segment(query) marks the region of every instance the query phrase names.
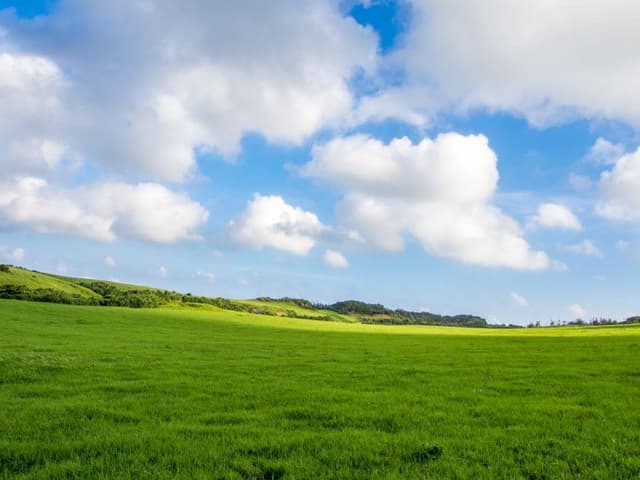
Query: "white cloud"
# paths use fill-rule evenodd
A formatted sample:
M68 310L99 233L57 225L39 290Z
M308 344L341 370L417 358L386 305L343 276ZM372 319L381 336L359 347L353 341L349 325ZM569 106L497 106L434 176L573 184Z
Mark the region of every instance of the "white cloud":
M627 153L619 158L612 169L602 173L599 184L601 196L601 200L596 208L597 213L610 220L640 222L640 147L635 152Z
M216 281L216 275L212 273L200 271L199 270L196 274L197 277L200 278L209 283L215 283Z
M525 308L529 307L529 303L527 299L523 296L515 292L510 292L510 296L514 304L515 304L520 307Z
M259 250L268 247L283 250L298 255L307 255L317 242L318 236L327 230L315 214L294 206L287 204L282 197L276 195L264 196L256 193L246 209L240 216L229 223L229 227L231 238L238 243Z
M529 226L536 228L545 228L571 230L578 231L582 231L582 226L579 220L570 209L563 205L551 203L547 203L539 205L537 214L530 219Z
M426 250L436 255L468 263L489 266L501 266L522 269L544 269L551 264L545 253L531 250L516 222L490 203L498 182L497 160L485 137L481 135L464 136L454 133L440 134L435 140L425 139L414 145L408 138L398 138L386 144L364 135L337 138L323 145L316 145L313 150L313 159L300 171L304 175L335 186L345 193L338 207L339 216L348 229L354 229L372 246L389 251L398 251L404 247L404 236L408 233L417 238Z
M621 144L615 144L601 137L599 137L590 149L586 157L587 160L596 164L607 165L615 164L618 159L625 153L625 147Z
M168 271L165 266L160 266L157 272L158 276L159 276L162 278L166 278L168 275Z
M360 99L347 121L349 125L358 125L370 122L380 121L391 118L410 124L423 130L431 124L431 116L438 106L436 102L431 100L431 93L422 88L413 88L402 86L386 89L371 96L366 96Z
M603 254L591 240L586 239L581 242L577 244L566 246L567 250L574 253L579 255L590 256L594 256L602 258Z
M324 254L323 259L324 263L332 268L341 269L347 268L349 265L348 261L344 255L340 252L332 249L328 249Z
M580 319L584 319L588 313L586 309L580 305L578 304L574 304L569 307L569 311L575 318Z
M403 88L409 93L422 88L421 103L408 103L407 109L415 115L425 111L483 108L490 111L501 110L524 116L533 124L543 126L578 117L589 118L599 117L624 121L640 127L640 96L636 80L640 74L640 60L634 47L640 42L640 31L637 27L640 10L640 4L632 0L615 0L606 4L596 1L568 1L542 0L524 3L507 0L465 1L411 0L412 16L409 31L403 36L402 49L390 56L390 67L401 68L407 80ZM406 117L410 113L397 114L392 108L389 113Z
M61 97L65 84L62 73L56 64L43 56L2 52L2 45L0 45L0 104L2 108L0 115L0 166L6 174L22 173L37 174L49 172L59 164L65 151L65 146L59 138L63 127L63 102Z
M230 157L238 152L242 136L248 132L261 134L271 142L299 144L320 129L341 123L354 104L349 81L355 73L376 67L377 38L373 30L360 25L333 0L285 0L277 2L188 1L158 4L144 0L116 0L105 2L65 0L49 14L31 21L3 15L0 25L7 32L0 51L0 95L4 119L0 120L0 140L17 141L13 163L26 155L37 165L57 162L62 149L109 170L164 180L182 180L196 169L194 150L215 151ZM29 169L20 174L40 174ZM29 52L17 55L11 51Z
M71 190L51 185L41 178L26 177L9 182L0 182L0 225L7 227L24 228L43 233L65 234L85 237L103 241L112 241L122 237L161 243L172 243L182 240L199 238L195 230L207 220L208 213L201 205L182 193L173 192L158 184L144 183L133 185L122 183L100 183Z
M20 247L12 249L4 245L0 245L0 258L1 258L7 261L16 262L20 262L24 259L26 255L26 251Z
M104 265L110 268L114 268L117 267L117 263L114 258L110 256L106 256L103 260Z

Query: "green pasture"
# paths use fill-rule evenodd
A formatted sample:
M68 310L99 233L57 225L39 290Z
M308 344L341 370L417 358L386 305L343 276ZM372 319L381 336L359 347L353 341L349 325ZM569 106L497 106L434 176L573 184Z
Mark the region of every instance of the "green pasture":
M140 309L77 306L0 300L0 479L87 479L425 479L640 479L640 326L550 328L507 330L442 327L401 327L282 318L222 310L211 306Z

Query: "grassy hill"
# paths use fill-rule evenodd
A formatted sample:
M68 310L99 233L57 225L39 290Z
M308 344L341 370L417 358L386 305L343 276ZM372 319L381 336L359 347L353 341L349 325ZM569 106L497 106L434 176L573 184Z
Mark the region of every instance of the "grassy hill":
M152 308L169 305L194 308L213 308L267 315L315 320L393 324L434 324L482 327L487 326L487 322L480 317L465 315L451 317L422 312L418 313L387 309L383 306L354 301L341 302L331 305L317 305L303 299L284 298L274 299L266 297L250 300L236 300L198 296L160 289L100 280L67 277L43 273L6 265L0 265L0 298L83 305L122 306L138 308Z
M263 300L232 300L197 296L155 288L94 279L68 277L27 270L16 266L0 265L0 298L82 305L123 306L136 308L169 305L188 307L209 307L221 309L280 316L341 321L356 321L353 317L323 310L301 307L292 302Z
M8 266L0 266L0 286L13 285L24 287L29 290L42 290L47 289L54 290L73 295L86 298L98 298L97 294L91 290L80 285L71 279L49 275L27 270L21 268Z
M7 265L0 265L0 298L5 298L82 305L106 305L139 307L146 306L157 306L162 303L157 299L159 290L154 289L98 280L82 279L49 274Z
M390 309L380 304L373 304L352 300L342 301L329 305L315 304L305 299L293 298L283 298L277 299L266 297L244 300L206 297L147 287L102 280L68 277L43 273L7 265L0 265L0 298L80 305L116 306L138 308L156 308L162 306L216 310L227 310L282 317L339 322L387 325L430 325L476 327L506 327L502 325L489 325L484 318L474 315L441 315L429 312L413 312L400 309ZM596 324L616 323L609 319L599 319L592 322ZM640 323L640 317L630 317L626 323ZM507 328L522 328L516 325L508 325Z
M432 326L395 326L309 320L224 310L206 305L200 309L172 304L153 309L138 309L64 305L0 299L0 479L119 478L320 479L570 479L631 479L640 477L640 368L637 363L640 326L564 327L549 329L478 329Z

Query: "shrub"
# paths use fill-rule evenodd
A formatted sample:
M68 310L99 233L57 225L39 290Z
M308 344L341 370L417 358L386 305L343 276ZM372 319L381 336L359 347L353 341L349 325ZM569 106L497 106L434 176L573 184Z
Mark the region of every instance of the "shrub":
M99 304L98 299L91 297L86 297L81 295L64 292L49 288L29 289L22 285L8 284L0 286L0 298L53 303L71 304L78 305L95 305Z

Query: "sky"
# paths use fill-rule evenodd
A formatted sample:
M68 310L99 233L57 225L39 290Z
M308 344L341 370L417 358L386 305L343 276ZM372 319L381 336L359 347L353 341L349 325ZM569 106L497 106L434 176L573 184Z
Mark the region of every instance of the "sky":
M507 0L468 1L402 0L163 1L159 0L0 0L0 262L69 275L116 280L205 295L238 298L291 296L324 303L353 299L442 314L475 313L494 323L519 324L605 317L621 320L639 313L640 227L640 54L640 4L630 0L563 2L542 0L525 5Z

